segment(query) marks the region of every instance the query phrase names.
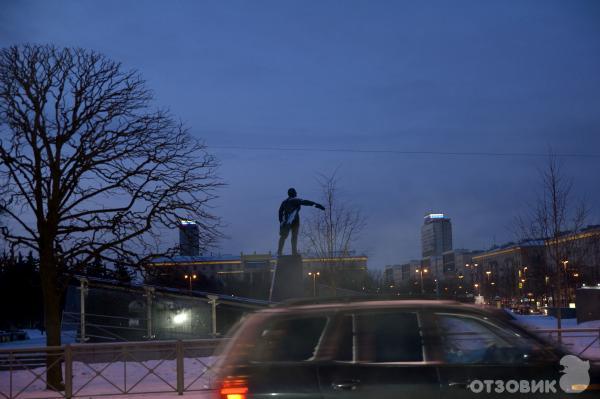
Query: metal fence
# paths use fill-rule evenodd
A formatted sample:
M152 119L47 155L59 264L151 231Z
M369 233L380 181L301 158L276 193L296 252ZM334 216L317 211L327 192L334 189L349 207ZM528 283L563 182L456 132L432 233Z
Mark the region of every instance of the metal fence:
M213 367L215 349L224 339L202 339L196 340L162 341L87 344L74 344L57 347L49 347L0 350L0 398L15 399L67 398L144 393L162 393L175 392L181 395L185 392L209 390L212 386L214 375ZM52 368L62 371L64 386L51 386L46 379L46 372Z
M600 360L600 328L565 328L561 329L538 329L530 330L534 333L562 345L574 353L581 357L596 360Z

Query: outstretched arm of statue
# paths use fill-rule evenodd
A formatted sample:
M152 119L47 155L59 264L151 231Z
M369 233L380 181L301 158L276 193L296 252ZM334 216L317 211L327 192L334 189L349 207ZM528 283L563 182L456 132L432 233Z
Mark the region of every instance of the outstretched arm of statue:
M301 205L306 206L313 206L319 209L324 210L325 210L325 206L324 208L321 204L308 200L301 200Z

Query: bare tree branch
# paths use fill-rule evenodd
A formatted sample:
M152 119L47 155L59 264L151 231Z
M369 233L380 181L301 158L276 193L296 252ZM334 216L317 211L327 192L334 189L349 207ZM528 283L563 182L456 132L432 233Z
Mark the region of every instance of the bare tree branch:
M21 47L14 46L0 50L0 181L4 212L12 228L3 227L4 238L14 246L26 246L38 252L47 308L60 303L57 299L71 274L87 263L100 259L107 261L140 265L154 257L167 254L172 250L160 242L160 232L175 227L182 218L196 220L201 230L201 246L208 247L219 237L219 220L209 212L207 205L215 196L215 189L222 185L216 175L217 160L207 152L204 144L191 136L185 127L164 110L151 108L153 97L145 82L136 71L124 71L121 65L97 53L80 49L62 49L51 46L26 45ZM57 314L47 315L47 321L56 323ZM59 340L49 327L48 339Z

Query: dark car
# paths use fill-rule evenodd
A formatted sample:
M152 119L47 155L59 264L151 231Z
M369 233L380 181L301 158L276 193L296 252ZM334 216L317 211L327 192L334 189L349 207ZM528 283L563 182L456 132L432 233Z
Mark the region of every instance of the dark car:
M572 390L585 390L580 397L599 394L592 382L587 383L579 367L579 374L563 380L561 360L567 353L511 323L511 317L504 312L446 301L409 301L389 300L342 302L333 303L301 304L273 308L250 315L237 328L223 352L218 367L218 396L225 399L264 398L332 399L345 398L399 399L404 398L439 399L495 397L571 397L561 387L568 383Z

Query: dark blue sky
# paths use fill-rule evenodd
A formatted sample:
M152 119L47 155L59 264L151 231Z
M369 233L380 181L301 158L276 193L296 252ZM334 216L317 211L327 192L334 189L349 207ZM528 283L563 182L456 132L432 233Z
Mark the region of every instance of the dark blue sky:
M369 223L356 249L371 256L370 266L377 267L419 256L422 214L430 210L445 212L453 219L455 247L483 248L512 239L511 222L535 196L537 170L544 165L543 157L514 157L250 150L228 149L223 146L346 149L388 149L405 151L494 152L545 153L550 146L560 153L600 154L600 2L596 1L250 1L64 1L56 2L3 0L0 6L0 46L28 42L84 47L100 51L129 67L139 69L157 96L157 105L167 106L188 124L193 134L204 139L222 161L221 176L228 183L214 209L224 219L230 239L222 241L220 251L226 253L275 250L277 235L276 210L288 187L294 185L302 196L317 200L315 174L338 169L344 197L363 209ZM576 195L585 196L594 210L591 222L600 222L600 158L571 157L563 159L566 174L574 178Z

